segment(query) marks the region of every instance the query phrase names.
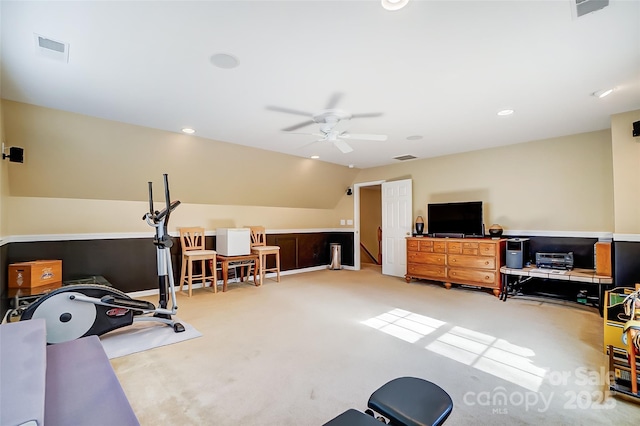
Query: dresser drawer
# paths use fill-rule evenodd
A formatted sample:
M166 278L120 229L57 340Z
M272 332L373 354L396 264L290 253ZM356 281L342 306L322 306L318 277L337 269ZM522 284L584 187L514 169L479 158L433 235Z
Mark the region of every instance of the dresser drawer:
M419 241L419 251L432 253L434 251L433 246L434 246L433 241L427 240L421 240L423 241Z
M407 263L422 263L434 265L445 265L446 262L444 254L433 253L419 252L407 252Z
M427 277L431 279L446 279L446 268L443 266L423 264L413 264L409 263L407 269L409 275L420 277Z
M433 244L433 251L437 253L445 253L446 251L446 243L443 241L434 241Z
M462 243L462 254L469 255L478 255L479 251L479 243L475 242L466 242Z
M496 249L497 245L496 244L488 243L480 243L479 246L480 255L487 256L496 256Z
M447 242L446 245L446 249L447 253L456 254L461 254L462 252L462 242Z
M494 257L481 257L477 256L457 255L448 255L448 266L452 267L471 268L489 269L496 270L496 261Z
M452 268L448 268L448 278L455 282L456 281L471 282L486 285L494 286L496 282L496 271L487 271L464 269Z
M426 252L430 253L434 252L434 242L428 239L423 239L416 238L412 239L407 239L407 251L415 251Z

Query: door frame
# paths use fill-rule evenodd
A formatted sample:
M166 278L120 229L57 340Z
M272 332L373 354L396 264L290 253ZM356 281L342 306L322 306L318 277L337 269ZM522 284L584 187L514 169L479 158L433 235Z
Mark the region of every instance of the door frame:
M373 181L361 183L357 183L353 185L354 206L354 270L361 270L360 240L360 209L361 199L360 188L365 187L382 185L387 180L380 180L376 181Z

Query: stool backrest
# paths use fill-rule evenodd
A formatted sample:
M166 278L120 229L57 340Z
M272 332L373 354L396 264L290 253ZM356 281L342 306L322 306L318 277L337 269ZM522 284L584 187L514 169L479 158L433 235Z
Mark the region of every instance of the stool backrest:
M250 228L251 238L251 247L266 246L266 232L264 226L247 226Z
M197 250L205 250L205 231L203 227L185 227L183 228L179 228L180 235L180 239L183 252Z

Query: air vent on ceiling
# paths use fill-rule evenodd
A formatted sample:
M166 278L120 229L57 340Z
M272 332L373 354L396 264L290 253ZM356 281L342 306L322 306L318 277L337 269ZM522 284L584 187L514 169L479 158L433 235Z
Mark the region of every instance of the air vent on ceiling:
M609 5L609 0L571 0L572 4L572 13L576 19L577 18L601 9Z
M418 158L412 155L401 155L403 156L394 157L395 161L396 160L404 161L413 159Z
M34 33L34 38L36 53L39 56L43 56L63 62L68 62L69 48L69 44L62 42Z

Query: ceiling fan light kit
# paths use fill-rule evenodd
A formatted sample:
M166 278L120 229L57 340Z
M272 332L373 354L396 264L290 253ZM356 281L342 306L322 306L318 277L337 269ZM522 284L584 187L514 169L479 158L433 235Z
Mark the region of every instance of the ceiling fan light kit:
M267 106L267 109L274 111L306 116L312 118L310 120L287 127L281 130L288 133L295 134L303 134L322 137L311 144L328 140L343 153L350 153L354 149L342 139L381 141L387 141L387 135L364 134L352 134L335 129L339 122L344 121L348 121L353 118L372 117L379 117L383 113L370 113L352 114L344 110L334 108L342 96L340 93L336 93L330 99L326 108L315 114L299 110L274 106ZM301 133L292 131L313 124L319 124L319 133Z
M395 11L401 9L407 5L409 0L381 0L382 7L387 10L391 11Z

